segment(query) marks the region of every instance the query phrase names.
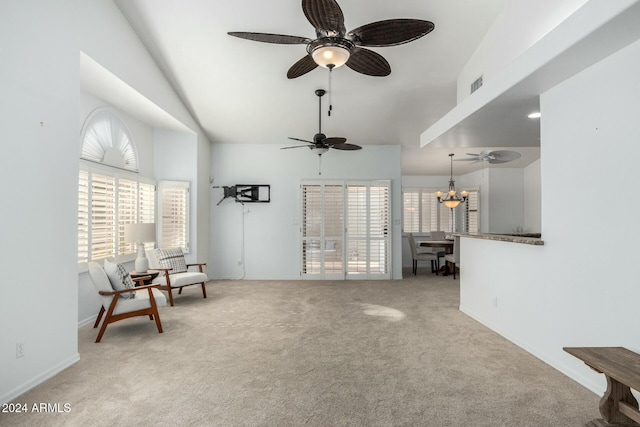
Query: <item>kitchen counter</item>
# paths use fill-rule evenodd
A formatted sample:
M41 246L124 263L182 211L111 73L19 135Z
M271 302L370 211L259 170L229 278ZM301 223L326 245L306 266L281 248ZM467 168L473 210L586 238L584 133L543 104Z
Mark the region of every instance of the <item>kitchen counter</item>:
M507 234L485 233L455 233L455 235L472 238L490 240L533 245L544 245L544 241L541 238L541 233L513 233Z

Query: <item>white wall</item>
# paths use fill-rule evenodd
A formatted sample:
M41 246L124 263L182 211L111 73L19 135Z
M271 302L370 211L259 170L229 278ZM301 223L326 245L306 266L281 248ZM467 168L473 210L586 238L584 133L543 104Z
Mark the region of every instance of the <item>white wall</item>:
M401 203L400 146L366 146L361 150L352 152L331 150L322 156L322 175L318 176L319 157L306 148L287 150L280 150L281 145L246 144L217 144L212 145L212 160L213 186L227 186L239 184L271 184L271 202L267 204L245 204L245 215L241 205L228 198L216 207L223 194L223 189L211 189L211 241L209 271L210 277L262 279L299 279L300 275L300 179L392 179L392 245L393 257L392 272L393 278L401 279ZM239 263L242 259L244 229L244 271Z
M470 95L470 84L482 75L485 83L498 77L509 65L513 60L543 37L565 19L589 0L540 0L533 2L529 0L511 0L506 6L478 46L458 77L457 90L458 103Z
M0 215L3 226L0 250L3 275L0 295L0 403L8 401L79 360L77 341L77 209L79 68L75 0L62 0L50 2L24 0L11 2L0 2L0 38L2 95L0 99L0 127L3 139L0 160L0 192L4 200ZM18 342L24 343L24 357L16 359L16 346Z
M188 263L201 262L206 262L206 251L204 255L198 252L199 229L197 225L199 201L198 196L198 187L203 185L208 188L207 181L201 183L198 179L197 139L196 134L162 129L154 129L154 163L155 175L158 180L183 181L190 181L190 218L189 241L190 251L185 256ZM206 240L208 234L204 233L202 237Z
M541 95L542 120L541 125L542 231L545 245L540 247L463 238L461 248L461 309L599 394L604 391L604 378L561 350L563 346L623 346L639 353L637 303L640 293L631 268L636 260L640 229L635 227L636 215L631 203L615 204L615 195L633 194L633 186L640 178L637 160L640 156L640 122L636 119L640 107L640 40ZM602 248L611 248L616 252L615 268L602 255ZM591 199L594 195L612 195L608 198ZM500 266L487 270L486 265Z
M524 229L524 173L523 169L507 168L489 168L487 171L489 175L489 210L488 215L489 225L488 232L493 233L509 233Z
M540 233L542 228L541 221L541 173L540 160L537 160L524 169L524 186L523 190L524 202L524 231L532 233Z

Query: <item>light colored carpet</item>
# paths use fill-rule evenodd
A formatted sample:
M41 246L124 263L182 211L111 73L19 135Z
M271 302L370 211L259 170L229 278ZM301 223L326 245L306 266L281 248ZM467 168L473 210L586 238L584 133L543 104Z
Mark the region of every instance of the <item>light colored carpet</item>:
M403 281L212 281L207 284L208 299L203 299L199 288L188 289L176 298L176 306L161 308L160 315L165 332L158 335L153 321L142 317L118 322L108 327L101 343L94 343L97 332L90 325L79 330L80 362L19 398L15 402L70 403L70 413L0 414L0 426L154 426L158 425L223 426L579 426L598 416L599 397L458 311L458 280L433 275L422 269L416 277L407 272Z

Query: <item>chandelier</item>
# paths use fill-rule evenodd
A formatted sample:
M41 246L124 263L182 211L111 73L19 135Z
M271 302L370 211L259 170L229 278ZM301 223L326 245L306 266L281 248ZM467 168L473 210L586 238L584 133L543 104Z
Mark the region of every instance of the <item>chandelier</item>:
M453 179L453 158L454 154L452 153L448 155L451 159L451 174L449 182L449 190L445 195L440 191L436 192L435 195L440 203L443 203L447 208L453 209L461 203L466 201L469 193L466 191L461 191L459 197L455 188L455 183Z

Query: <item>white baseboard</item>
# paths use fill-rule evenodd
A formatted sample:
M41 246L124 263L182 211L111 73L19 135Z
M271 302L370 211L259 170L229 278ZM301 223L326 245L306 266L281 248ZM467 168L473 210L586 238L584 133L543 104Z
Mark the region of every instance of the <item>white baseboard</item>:
M65 369L71 366L80 360L79 352L47 370L43 372L21 385L11 390L0 398L0 404L2 404L10 402L26 392L63 371Z
M97 315L95 315L78 322L78 329L79 329L89 324L93 324L97 318Z
M507 334L499 328L494 327L491 323L486 321L461 305L459 310L474 320L497 333L506 339L560 372L583 386L599 396L603 395L603 384L596 381L591 377L586 376L576 371L573 367L535 349L526 343Z

